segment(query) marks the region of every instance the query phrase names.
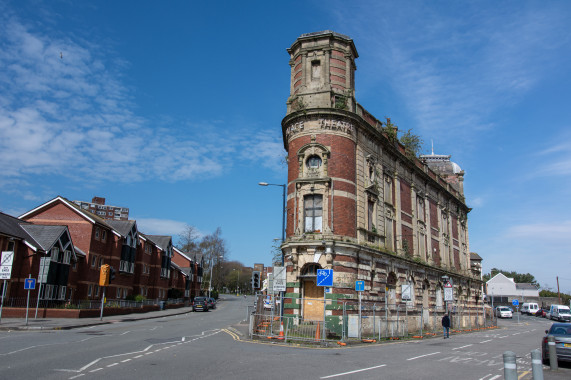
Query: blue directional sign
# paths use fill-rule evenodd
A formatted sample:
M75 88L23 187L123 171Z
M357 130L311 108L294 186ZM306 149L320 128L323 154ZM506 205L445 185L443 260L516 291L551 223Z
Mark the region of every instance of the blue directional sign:
M358 291L364 291L364 281L356 281L355 284L355 290Z
M317 272L317 286L332 287L333 285L333 270L331 269L318 269Z
M27 278L25 279L24 288L26 290L34 290L35 288L36 283L36 279L32 278Z
M513 299L515 300L512 300L512 304L513 306L517 306L519 305L519 301L517 299Z

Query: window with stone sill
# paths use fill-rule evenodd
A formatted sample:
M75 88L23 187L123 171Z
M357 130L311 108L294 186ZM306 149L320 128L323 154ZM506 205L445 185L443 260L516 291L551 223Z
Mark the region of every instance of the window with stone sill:
M316 232L322 230L322 212L323 214L322 205L322 195L316 194L311 194L304 197L304 214L305 224L304 232Z

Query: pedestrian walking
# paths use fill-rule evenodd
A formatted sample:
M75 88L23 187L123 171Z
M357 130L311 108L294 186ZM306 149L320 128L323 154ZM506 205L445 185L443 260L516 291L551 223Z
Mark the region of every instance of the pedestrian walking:
M450 319L448 315L449 314L444 314L443 319L442 317L442 322L444 338L445 339L449 338L450 323Z

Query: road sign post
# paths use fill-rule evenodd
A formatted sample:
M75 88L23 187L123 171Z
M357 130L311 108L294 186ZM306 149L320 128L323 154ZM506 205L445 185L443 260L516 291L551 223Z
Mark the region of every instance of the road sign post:
M358 334L358 338L361 339L362 333L362 293L364 290L364 282L365 281L359 280L355 282L355 289L358 293L359 305L359 318L358 329L359 333Z
M518 324L520 323L519 312L518 314L519 308L519 300L515 299L513 300L512 301L512 305L516 307L516 313L518 316Z
M24 289L29 291L28 292L27 296L26 315L26 320L25 324L27 327L28 323L28 317L29 305L30 291L34 289L35 289L36 279L31 278L30 274L29 277L25 280L24 285Z
M37 317L39 305L40 296L42 291L42 285L47 282L47 278L49 270L51 259L50 257L42 257L40 260L40 266L38 278L39 287L38 290L36 308L35 315L35 319L37 319Z
M324 290L323 307L323 317L324 321L322 329L322 333L321 335L325 340L325 334L326 312L326 293L327 287L333 287L333 269L317 269L317 286L321 286Z
M3 307L3 303L6 291L6 280L10 280L14 253L13 251L3 251L1 255L0 268L0 277L3 281L2 293L1 297L0 310L0 323L1 321L2 311Z

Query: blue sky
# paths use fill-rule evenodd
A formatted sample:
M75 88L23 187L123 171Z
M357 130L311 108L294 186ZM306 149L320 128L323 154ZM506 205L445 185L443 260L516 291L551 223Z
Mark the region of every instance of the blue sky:
M435 154L449 154L465 171L466 200L473 209L469 216L470 249L484 257L484 271L494 267L534 274L541 284L555 288L558 275L561 289L571 293L571 106L571 4L567 1L429 1L269 1L90 1L0 1L0 210L15 216L59 195L72 200L90 200L94 196L106 197L108 204L128 207L143 233L178 235L187 223L207 235L220 226L232 259L251 265L256 262L270 263L272 239L281 237L281 187L258 187L260 181L281 184L287 180L280 123L285 114L290 72L286 50L300 34L328 29L351 36L357 46L356 99L380 120L388 117L403 130L411 129L425 140L427 153L433 139Z

